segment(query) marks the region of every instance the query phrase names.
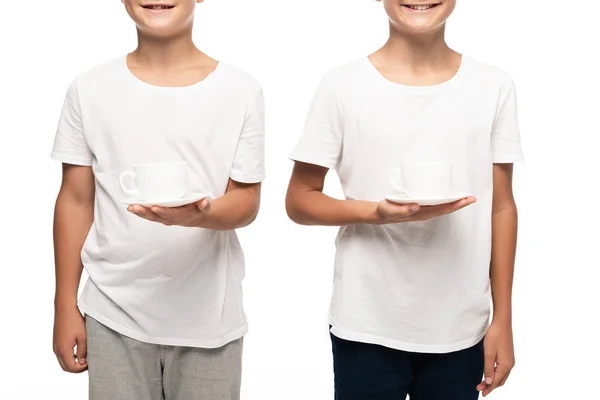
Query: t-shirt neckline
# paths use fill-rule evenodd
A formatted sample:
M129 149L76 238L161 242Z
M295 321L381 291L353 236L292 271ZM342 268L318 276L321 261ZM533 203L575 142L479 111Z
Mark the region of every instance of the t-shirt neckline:
M137 77L129 68L127 61L128 54L125 54L120 61L121 68L129 80L138 86L158 92L184 92L196 90L208 84L221 70L223 66L223 62L218 61L216 68L202 80L187 86L164 86L154 85L144 81Z
M465 73L468 67L469 61L469 57L463 54L461 57L461 63L456 73L448 80L439 84L424 86L415 86L402 84L391 81L381 74L371 61L368 56L363 58L363 60L368 70L374 79L378 80L380 83L397 90L401 90L409 93L420 94L437 93L447 89L457 84Z

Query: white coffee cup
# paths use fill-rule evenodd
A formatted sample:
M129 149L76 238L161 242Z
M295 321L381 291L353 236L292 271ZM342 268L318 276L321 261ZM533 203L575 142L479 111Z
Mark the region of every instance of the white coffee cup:
M187 194L189 185L189 175L187 162L186 161L174 162L143 164L135 165L132 171L125 171L120 176L120 185L125 192L140 199L145 201L168 200L176 200L182 198ZM132 179L134 183L133 189L124 184L127 177Z
M442 198L451 195L453 187L453 164L448 162L415 162L402 164L400 168L392 170L390 176L390 182L394 190L411 198Z

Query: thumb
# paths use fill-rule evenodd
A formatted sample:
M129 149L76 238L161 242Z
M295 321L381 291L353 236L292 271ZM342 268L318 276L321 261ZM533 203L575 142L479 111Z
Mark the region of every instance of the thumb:
M495 352L485 353L484 370L484 381L486 385L490 385L494 382L496 356Z
M393 203L396 208L395 210L395 214L404 217L408 217L414 214L420 210L420 206L417 204L405 204Z
M77 339L77 354L76 354L79 364L84 365L86 364L87 352L87 338L85 333L83 334L78 336Z
M197 206L200 211L206 212L210 210L211 206L209 201L208 198L204 198L197 203Z
M411 215L419 211L420 210L420 206L417 204L406 205L407 209L407 215Z

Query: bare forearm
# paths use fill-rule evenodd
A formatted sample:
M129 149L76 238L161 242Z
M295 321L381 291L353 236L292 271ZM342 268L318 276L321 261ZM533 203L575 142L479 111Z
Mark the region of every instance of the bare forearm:
M93 205L81 205L59 196L56 203L54 221L54 240L56 281L55 308L69 308L77 305L77 293L83 268L80 255L85 239L93 222Z
M240 189L230 191L213 201L209 212L201 219L201 227L207 229L224 231L237 229L248 225L254 221L258 213L260 204L260 199L253 191Z
M307 225L342 226L360 223L370 223L377 220L377 203L354 200L340 200L332 198L319 191L305 191L301 192L289 193L286 202L286 206L289 217L298 224Z
M515 257L517 240L518 216L516 206L512 205L504 208L493 213L492 218L492 252L490 276L494 309L494 320L500 319L510 323L512 318L512 293L514 270Z

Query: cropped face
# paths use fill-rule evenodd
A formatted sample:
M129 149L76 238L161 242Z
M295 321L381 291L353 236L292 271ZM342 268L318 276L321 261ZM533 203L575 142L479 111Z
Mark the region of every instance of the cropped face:
M176 34L192 25L196 2L200 3L204 0L122 0L129 15L134 21L139 29L145 33L152 36L163 37Z
M385 10L393 26L397 29L404 32L416 34L433 32L441 27L452 13L456 5L456 0L383 0Z

